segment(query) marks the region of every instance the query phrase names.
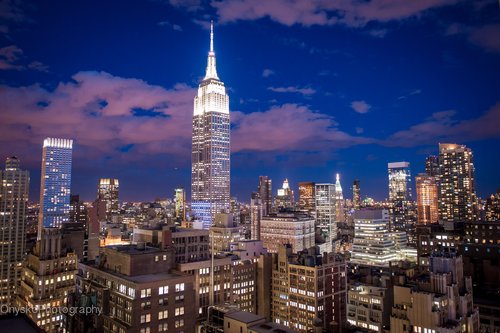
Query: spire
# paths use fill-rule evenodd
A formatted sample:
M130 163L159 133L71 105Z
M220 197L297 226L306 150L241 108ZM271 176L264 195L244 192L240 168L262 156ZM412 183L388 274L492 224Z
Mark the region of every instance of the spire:
M336 177L335 191L338 193L342 193L342 188L340 182L340 176L337 172Z
M215 54L213 44L213 21L211 21L210 32L210 50L208 54L208 59L207 63L206 74L204 80L212 78L215 79L219 79L217 73L216 69L216 65Z

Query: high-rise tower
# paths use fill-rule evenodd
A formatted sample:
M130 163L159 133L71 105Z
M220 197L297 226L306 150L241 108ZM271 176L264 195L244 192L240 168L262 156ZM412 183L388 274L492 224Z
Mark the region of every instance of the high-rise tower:
M16 292L16 287L20 282L20 272L19 268L24 256L26 244L26 219L29 183L29 171L21 170L19 160L15 157L9 157L6 161L6 165L5 170L0 170L0 306L8 305L13 306Z
M472 150L464 145L452 144L443 144L439 143L439 150L439 221L472 221L477 218L474 167Z
M389 200L391 205L390 210L391 231L406 231L411 239L411 234L413 231L415 219L414 208L412 200L410 162L396 162L394 163L388 163L389 196Z
M337 172L336 176L335 191L336 216L336 221L339 222L345 222L344 205L343 193L342 188L340 182L340 176Z
M199 86L197 95L194 99L193 130L192 135L192 193L191 208L194 216L203 222L204 228L208 229L214 220L215 214L224 211L229 212L230 202L230 126L229 99L224 84L217 75L215 54L213 46L213 25L212 23L210 37L210 48L205 76Z
M106 217L108 221L111 221L111 215L119 213L119 204L118 200L119 196L119 183L118 179L110 178L101 178L99 182L98 189L98 195L97 199L106 203Z
M56 138L45 138L43 145L40 199L40 207L38 231L38 237L40 237L42 228L47 227L61 227L63 223L69 222L70 202L71 172L72 160L72 150L73 140Z

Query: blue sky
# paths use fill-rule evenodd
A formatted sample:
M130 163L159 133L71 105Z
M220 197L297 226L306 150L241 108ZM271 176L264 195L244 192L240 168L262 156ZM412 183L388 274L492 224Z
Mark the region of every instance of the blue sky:
M232 195L245 202L256 188L259 174L273 178L275 191L286 176L295 190L299 181L333 182L335 173L340 173L346 198L351 196L349 186L356 177L361 180L362 195L382 199L387 196L387 162L409 161L414 175L423 171L425 156L437 153L438 142L453 142L465 144L474 150L478 194L484 197L500 187L499 165L500 119L500 13L498 1L427 0L415 1L389 0L356 1L293 0L153 1L54 1L48 2L0 1L0 158L16 154L31 172L31 198L38 197L42 140L47 136L75 138L72 191L89 200L94 198L98 179L103 176L120 178L122 200L146 200L171 196L176 185L189 188L192 103L198 82L204 74L209 43L208 23L215 21L215 48L219 75L228 88L232 121Z

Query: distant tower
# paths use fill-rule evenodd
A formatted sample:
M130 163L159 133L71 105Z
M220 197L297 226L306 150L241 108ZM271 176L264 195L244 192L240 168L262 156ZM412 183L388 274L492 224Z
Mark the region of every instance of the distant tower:
M205 76L199 86L197 95L194 99L194 106L192 140L192 193L191 208L194 216L203 222L203 227L207 229L212 225L216 213L223 211L229 212L230 206L230 126L229 99L224 84L217 75L215 54L213 46L213 25L212 23L210 37L210 48Z
M262 211L263 216L267 215L271 213L273 204L272 195L272 180L267 177L269 176L260 176L259 179L258 191L263 207L263 213Z
M26 241L26 229L25 231L29 183L29 172L20 169L20 161L15 157L9 157L6 161L5 170L0 170L0 305L14 306L14 302L16 293L16 287L19 283L20 277L20 267L25 253Z
M310 213L315 211L315 183L313 182L300 182L299 185L299 201L298 206L300 210Z
M251 231L251 240L260 240L261 220L263 216L263 209L264 205L262 204L262 200L258 192L253 192L251 196L250 207Z
M275 204L278 209L283 208L290 208L294 207L295 202L294 197L294 193L291 189L289 185L288 179L285 179L281 188L277 190L277 195L275 199Z
M436 179L435 177L424 174L419 174L416 178L417 208L417 221L419 224L438 223L438 189Z
M353 193L353 205L355 210L359 210L360 208L361 203L360 188L360 180L356 179L357 180L354 180L352 189Z
M345 222L344 205L343 193L342 188L340 182L340 176L337 172L336 176L335 191L336 216L336 221L339 222Z
M389 195L389 199L391 207L390 209L391 231L404 231L408 233L411 233L413 229L414 217L414 210L411 191L411 181L410 162L396 162L394 163L388 163Z
M99 182L98 191L98 200L105 202L106 206L106 219L111 222L111 216L119 213L119 201L118 203L119 195L119 183L118 179L110 178L101 178Z
M439 174L439 161L438 156L432 155L431 155L426 158L425 167L425 173L430 176L437 177Z
M38 231L38 238L40 238L42 227L61 227L63 223L67 223L69 219L72 157L72 150L73 140L56 138L45 138L43 145L40 198L40 207Z
M337 237L336 210L337 210L336 203L336 197L335 184L329 183L317 183L315 186L315 196L316 218L316 233L325 241L326 247L323 251L332 252L333 248L333 242Z
M475 178L475 173L472 150L464 145L452 144L439 144L439 166L440 170L439 177L439 221L473 221L477 218L476 207Z
M175 209L176 217L181 219L183 221L187 220L186 219L186 208L185 210L186 204L186 196L184 188L176 188L174 193L175 197Z

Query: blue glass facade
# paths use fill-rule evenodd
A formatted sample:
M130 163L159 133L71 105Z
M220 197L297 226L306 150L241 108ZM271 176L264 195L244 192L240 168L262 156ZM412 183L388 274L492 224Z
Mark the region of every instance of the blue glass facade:
M40 195L39 234L42 227L61 227L61 224L69 222L70 198L71 178L72 156L72 147L73 141L68 139L48 138L44 140L42 160L41 188Z

